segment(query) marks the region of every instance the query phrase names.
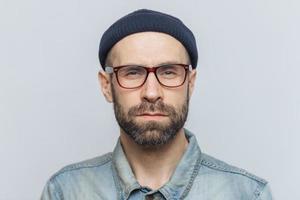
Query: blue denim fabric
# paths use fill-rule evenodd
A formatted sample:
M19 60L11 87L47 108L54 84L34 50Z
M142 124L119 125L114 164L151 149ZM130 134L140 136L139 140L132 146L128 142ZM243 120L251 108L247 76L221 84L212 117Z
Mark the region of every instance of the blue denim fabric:
M266 181L241 169L234 167L201 152L196 139L192 133L185 129L186 136L189 141L188 147L170 180L164 186L157 190L152 190L146 187L142 187L136 180L119 141L118 142L113 152L96 158L67 166L52 176L45 187L41 199L42 200L123 200L159 199L174 200L184 199L195 200L271 200L272 198L270 190Z

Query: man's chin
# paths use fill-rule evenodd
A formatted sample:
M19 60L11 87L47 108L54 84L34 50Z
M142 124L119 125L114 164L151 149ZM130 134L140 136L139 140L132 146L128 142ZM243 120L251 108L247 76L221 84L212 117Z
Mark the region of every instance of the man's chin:
M144 126L140 127L139 131L138 132L140 133L133 135L129 134L136 144L143 145L141 146L148 147L158 147L168 143L176 134L177 133L171 133L169 132L169 128L167 127L158 126L156 129L154 125L152 122L151 126L146 127Z

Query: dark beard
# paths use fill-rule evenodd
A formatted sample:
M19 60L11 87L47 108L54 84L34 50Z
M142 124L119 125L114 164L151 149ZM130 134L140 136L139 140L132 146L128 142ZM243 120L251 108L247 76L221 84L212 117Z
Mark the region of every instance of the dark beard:
M127 114L124 112L123 108L116 95L112 85L112 92L114 104L113 103L114 108L115 116L118 123L122 130L133 139L135 143L145 146L159 146L167 143L173 139L179 131L184 125L187 118L189 102L188 93L187 91L187 97L184 103L178 111L172 106L165 104L160 100L154 103L152 103L145 101L138 105L130 108ZM139 123L134 120L134 117L145 112L157 112L167 114L170 121L166 124L162 124L156 121L150 121L143 123Z

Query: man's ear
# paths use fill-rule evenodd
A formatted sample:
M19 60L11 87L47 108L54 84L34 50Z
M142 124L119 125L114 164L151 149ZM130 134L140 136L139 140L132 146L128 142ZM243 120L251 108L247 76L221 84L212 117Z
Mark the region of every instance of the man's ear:
M108 74L103 71L99 71L98 76L98 80L103 94L108 102L112 103L113 102L112 93L111 83L111 79L109 75L110 74Z
M188 82L189 86L189 97L190 99L193 92L195 84L196 78L196 69L194 69L190 71L189 74L189 84Z

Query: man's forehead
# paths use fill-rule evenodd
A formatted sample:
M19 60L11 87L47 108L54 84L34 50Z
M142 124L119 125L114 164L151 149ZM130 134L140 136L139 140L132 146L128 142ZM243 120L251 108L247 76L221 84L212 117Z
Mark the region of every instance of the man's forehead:
M129 35L125 37L115 44L109 53L108 58L109 59L119 64L125 60L126 64L139 64L135 62L142 62L141 64L145 62L149 62L153 61L152 65L153 64L158 64L162 62L166 62L185 63L189 62L189 56L186 49L180 41L169 35L164 33L156 32L140 32Z

